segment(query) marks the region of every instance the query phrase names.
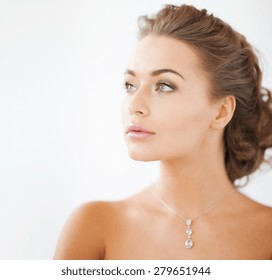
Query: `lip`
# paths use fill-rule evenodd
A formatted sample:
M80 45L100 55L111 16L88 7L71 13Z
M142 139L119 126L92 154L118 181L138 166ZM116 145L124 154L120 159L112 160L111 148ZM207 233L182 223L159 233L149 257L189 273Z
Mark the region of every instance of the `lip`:
M128 136L131 138L137 138L139 139L146 138L150 137L155 134L155 133L144 128L140 126L131 124L127 127L126 134Z

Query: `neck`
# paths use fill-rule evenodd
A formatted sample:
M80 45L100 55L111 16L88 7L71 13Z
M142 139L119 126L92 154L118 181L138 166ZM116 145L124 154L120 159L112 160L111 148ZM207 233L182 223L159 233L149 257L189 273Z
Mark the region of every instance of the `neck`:
M160 176L158 181L156 184L158 194L171 206L185 215L190 216L196 215L205 210L228 193L233 187L233 185L228 178L225 168L223 159L219 160L217 159L211 160L209 157L203 158L198 157L197 160L189 159L191 160L179 159L160 162Z

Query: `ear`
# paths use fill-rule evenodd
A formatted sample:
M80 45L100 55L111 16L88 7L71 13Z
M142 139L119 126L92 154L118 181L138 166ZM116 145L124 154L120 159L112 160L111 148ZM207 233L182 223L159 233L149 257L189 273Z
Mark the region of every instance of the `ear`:
M217 105L217 110L214 118L212 122L210 127L214 129L223 129L229 122L231 120L235 110L236 106L236 100L234 96L227 96L219 101Z

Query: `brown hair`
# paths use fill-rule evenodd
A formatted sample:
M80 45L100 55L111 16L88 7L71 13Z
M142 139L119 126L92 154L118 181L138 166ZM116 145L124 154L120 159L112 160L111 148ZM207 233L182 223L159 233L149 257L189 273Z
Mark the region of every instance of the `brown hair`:
M248 179L248 175L254 172L265 160L265 149L272 147L272 100L270 91L262 87L262 73L260 69L258 59L251 45L247 42L245 37L234 30L226 23L212 15L207 13L206 9L199 10L192 6L184 5L179 6L167 5L153 17L143 16L139 17L139 35L140 39L150 34L161 36L167 36L187 43L195 49L199 53L204 70L209 74L211 83L211 97L213 101L230 95L235 97L236 101L236 108L233 117L226 127L224 132L225 162L227 173L231 181L244 177Z

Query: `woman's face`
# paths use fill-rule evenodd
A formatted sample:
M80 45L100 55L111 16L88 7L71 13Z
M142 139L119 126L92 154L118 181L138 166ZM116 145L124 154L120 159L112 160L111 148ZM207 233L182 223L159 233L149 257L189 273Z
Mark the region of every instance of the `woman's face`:
M165 160L189 157L200 152L207 147L211 130L210 125L216 113L215 105L208 99L208 81L205 73L201 68L198 56L189 45L171 38L149 35L140 41L129 60L128 68L125 73L124 81L126 94L123 105L123 117L124 131L129 153L133 159L142 161Z

